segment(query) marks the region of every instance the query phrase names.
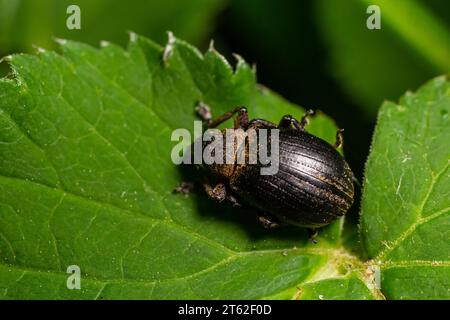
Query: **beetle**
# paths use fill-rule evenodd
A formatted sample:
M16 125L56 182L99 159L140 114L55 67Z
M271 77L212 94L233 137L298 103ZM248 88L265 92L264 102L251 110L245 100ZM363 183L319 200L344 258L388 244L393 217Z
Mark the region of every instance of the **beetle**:
M325 226L346 213L353 203L354 199L354 174L345 160L336 149L340 147L343 140L341 128L336 131L336 143L332 145L318 137L307 132L305 128L309 117L315 113L309 109L299 121L290 115L283 116L278 125L263 119L257 119L249 120L247 109L243 107L236 108L212 120L209 107L204 104L199 104L196 109L198 114L208 128L215 128L236 115L234 122L234 128L244 130L279 129L279 167L278 172L272 175L260 175L261 164L221 164L201 165L201 170L209 176L209 181L203 181L204 188L209 197L219 202L228 201L236 206L247 205L259 211L259 221L267 228L273 228L284 224L298 226L307 228L313 241L317 228ZM177 192L185 192L192 186L185 184L176 189ZM208 144L203 143L203 149ZM225 135L225 130L220 131Z

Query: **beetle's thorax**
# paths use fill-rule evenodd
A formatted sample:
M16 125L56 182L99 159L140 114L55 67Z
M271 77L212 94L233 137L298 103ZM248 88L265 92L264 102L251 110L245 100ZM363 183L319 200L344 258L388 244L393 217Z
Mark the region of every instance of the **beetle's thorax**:
M222 129L223 142L223 159L222 163L203 164L203 168L222 180L228 181L235 175L242 171L249 163L249 144L254 137L248 134L248 131L241 129ZM205 143L202 148L205 148L209 143Z

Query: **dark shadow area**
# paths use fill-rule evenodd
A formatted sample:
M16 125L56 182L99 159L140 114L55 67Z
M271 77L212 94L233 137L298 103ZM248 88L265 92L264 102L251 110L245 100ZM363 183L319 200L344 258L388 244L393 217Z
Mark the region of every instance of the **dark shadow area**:
M10 75L12 71L11 72L11 68L6 61L2 61L1 63L0 61L0 78L2 78L6 77ZM1 56L0 59L2 58Z

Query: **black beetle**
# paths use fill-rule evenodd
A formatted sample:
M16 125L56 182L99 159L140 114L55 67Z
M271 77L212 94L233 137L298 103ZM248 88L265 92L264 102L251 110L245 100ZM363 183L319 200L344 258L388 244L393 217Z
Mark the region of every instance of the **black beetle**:
M278 125L262 119L254 119L249 121L246 107L240 107L226 113L212 121L209 108L203 104L199 104L196 111L203 119L209 128L214 128L237 114L234 124L234 128L246 131L250 129L279 129L279 171L273 175L260 175L261 164L222 164L200 165L209 174L209 181L203 181L204 189L210 197L219 202L228 200L235 205L245 204L260 211L259 221L267 228L275 227L281 224L287 224L305 227L311 231L329 224L337 218L345 214L354 201L354 176L348 164L336 150L342 143L342 129L338 130L336 134L336 142L334 146L319 138L305 131L305 126L308 122L308 117L315 112L308 110L299 122L290 115L285 115L280 121ZM186 192L190 185L184 184L174 191Z

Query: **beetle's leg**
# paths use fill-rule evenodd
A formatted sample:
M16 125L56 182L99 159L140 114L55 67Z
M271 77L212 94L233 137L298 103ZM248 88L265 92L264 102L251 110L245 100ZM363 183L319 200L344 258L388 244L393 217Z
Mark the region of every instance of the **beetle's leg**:
M304 130L304 128L309 122L309 117L315 114L315 111L311 109L310 109L306 111L302 117L300 123L301 128Z
M267 229L272 229L280 227L280 223L274 221L270 219L265 216L261 215L260 215L257 217L260 224L262 224L263 227Z
M340 147L341 147L341 146L343 142L343 135L344 129L338 129L336 133L336 140L334 146L336 149Z
M207 183L203 184L205 190L209 197L218 202L222 202L226 199L227 195L225 184L221 183L218 184L214 187L213 187Z
M313 244L317 244L317 242L316 238L318 234L318 233L317 229L312 228L308 228L307 231L308 231L308 235L309 239Z
M194 187L194 183L190 182L182 182L180 185L173 189L172 193L181 193L185 195L187 195L192 191Z
M241 207L242 205L237 198L233 195L229 194L230 195L227 195L226 199L230 202L233 207Z
M235 121L235 128L246 128L248 125L248 113L246 108L244 107L238 107L226 113L225 113L217 118L209 122L208 125L209 128L214 128L233 117L235 114L239 114L238 115Z
M314 110L308 110L302 117L300 122L296 119L290 115L286 115L280 120L279 124L279 128L289 128L292 124L297 130L301 131L305 131L305 127L308 123L308 117L314 114Z
M248 112L246 108L244 107L240 107L242 108L239 108L237 117L235 118L234 125L234 129L238 129L240 128L245 129L247 128L249 123Z
M293 125L296 129L300 131L304 131L304 126L296 119L290 115L285 115L280 121L278 127L281 128L289 128Z
M292 119L295 119L290 115L284 115L280 121L278 127L281 128L290 128L292 124Z

